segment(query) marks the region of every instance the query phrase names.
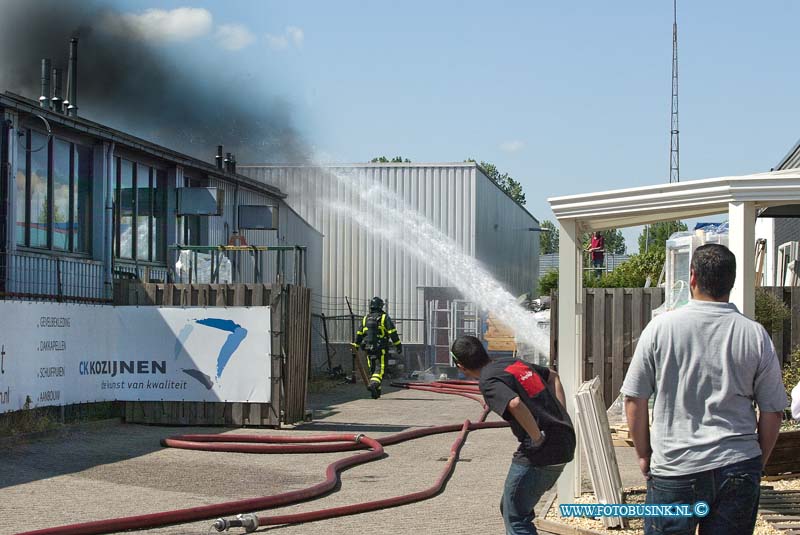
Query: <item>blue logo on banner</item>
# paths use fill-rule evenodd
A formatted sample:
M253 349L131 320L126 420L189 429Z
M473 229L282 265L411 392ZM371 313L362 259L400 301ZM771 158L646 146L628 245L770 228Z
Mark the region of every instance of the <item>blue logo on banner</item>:
M208 327L228 332L230 333L220 349L217 357L216 368L216 379L220 378L225 368L238 348L247 336L248 331L240 325L230 320L218 318L204 318L195 320L195 323ZM213 379L199 370L195 369L183 369L184 373L194 378L210 390L213 386ZM177 358L183 350L183 343L186 341L193 330L193 326L190 324L184 327L179 334L176 341L175 356Z

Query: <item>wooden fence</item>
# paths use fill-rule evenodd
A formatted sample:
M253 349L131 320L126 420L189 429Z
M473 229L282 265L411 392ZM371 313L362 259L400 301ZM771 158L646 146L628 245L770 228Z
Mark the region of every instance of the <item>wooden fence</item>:
M660 288L584 288L583 340L584 380L588 380L596 376L600 377L602 394L607 407L617 398L626 372L642 331L651 319L651 312L664 302L664 290ZM771 334L779 359L783 362L794 349L800 346L800 288L769 287L764 289L780 296L792 312L791 319L786 321L783 326L776 326ZM558 359L558 304L557 295L554 291L551 301L551 360L556 366Z
M271 403L180 402L125 402L125 420L132 423L183 425L278 426L282 423L293 423L304 419L310 352L310 290L304 287L289 285L241 284L146 284L126 281L115 285L115 304L138 306L271 306Z

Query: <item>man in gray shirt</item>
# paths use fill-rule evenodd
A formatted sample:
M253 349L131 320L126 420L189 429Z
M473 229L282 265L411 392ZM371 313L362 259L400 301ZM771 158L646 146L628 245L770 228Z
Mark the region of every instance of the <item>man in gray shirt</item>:
M694 517L654 517L645 519L645 533L693 533L699 524L701 534L752 534L757 512L761 471L774 445L787 401L779 363L769 336L761 325L743 316L728 299L735 279L736 263L734 255L723 245L709 244L697 248L692 258L690 274L691 302L679 309L654 318L642 333L621 390L625 397L626 414L641 469L647 480L647 503L665 504L707 502L709 509L698 508ZM649 426L648 399L654 395L652 430ZM757 419L754 402L760 411Z

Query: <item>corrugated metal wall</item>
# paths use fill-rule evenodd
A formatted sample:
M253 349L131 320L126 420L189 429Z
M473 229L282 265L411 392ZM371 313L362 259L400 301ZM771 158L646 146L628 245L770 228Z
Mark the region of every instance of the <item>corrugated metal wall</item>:
M314 300L328 316L347 315L345 296L351 300L357 314L364 313L368 299L378 294L389 302L388 312L396 319L405 344L422 344L424 339L422 287L449 286L434 270L401 248L367 231L351 219L328 208L320 199L328 199L348 204L355 210L375 210L336 178L335 174L349 174L365 181L377 181L395 193L456 242L463 251L472 256L476 256L476 212L480 213L484 201L476 192L477 175L493 189L483 187L482 192L493 205L492 216L481 216L481 224L494 225L493 216L503 228L518 225L525 228L538 226L537 222L487 180L474 164L361 164L321 168L298 166L238 166L241 173L278 187L288 195L287 202L307 221L324 234L322 291ZM536 279L535 266L538 249L518 251L520 243L509 237L490 250L487 244L485 261L492 271L516 290ZM334 321L329 334L334 341L347 341L349 334L347 321ZM518 262L524 256L524 266L508 267L508 261ZM532 237L538 248L538 234L527 232L525 237ZM525 267L535 270L523 274ZM495 192L506 200L496 198Z
M539 222L501 190L479 170L476 170L476 257L514 296L535 291L538 280L539 246L539 233L529 229L539 227Z
M280 245L297 245L306 247L306 283L315 293L321 291L322 273L322 235L280 199L242 187L237 192L234 184L217 180L210 180L210 186L224 190L224 205L222 217L208 217L208 245L223 245L227 243L235 227L236 205L278 206L278 231L268 230L240 230L249 245L275 246ZM269 283L275 279L276 271L276 253L267 252L264 258L264 282ZM254 265L251 261L242 261L241 272L245 280L253 280ZM291 279L294 267L291 253L287 253L285 268L288 277L286 281L290 283L300 282Z

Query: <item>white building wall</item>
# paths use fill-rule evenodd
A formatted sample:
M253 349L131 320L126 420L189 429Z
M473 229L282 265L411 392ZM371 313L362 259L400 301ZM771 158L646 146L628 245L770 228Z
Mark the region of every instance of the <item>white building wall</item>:
M388 301L388 313L398 320L398 329L407 344L420 344L424 342L422 287L449 285L436 272L399 245L368 231L349 217L335 212L318 199L330 199L344 203L356 210L370 211L375 209L335 175L350 175L366 181L379 182L403 199L407 204L423 214L450 237L469 255L475 255L474 226L474 194L475 166L468 164L436 165L367 165L319 168L298 166L238 166L241 173L278 187L288 195L286 201L306 220L323 234L323 261L322 290L317 299L324 307L342 313L346 311L344 297L349 298L356 314L364 314L369 299L376 294Z
M237 168L241 173L279 188L288 195L286 202L323 234L323 256L322 291L317 301L332 310L346 312L344 297L349 297L357 315L364 313L367 301L376 294L387 300L389 314L400 320L398 328L405 344L422 344L424 340L422 287L450 286L435 270L399 245L366 230L351 218L334 212L321 200L328 199L345 203L354 211L375 210L335 176L348 175L380 183L399 196L410 207L422 214L447 235L468 255L477 257L513 292L530 290L535 282L538 259L538 234L523 229L538 227L538 222L503 193L483 175L474 163L437 164L412 164L361 164L320 167L299 166L241 165ZM495 221L503 232L493 231ZM491 227L481 230L478 225Z
M755 226L755 239L765 239L767 244L764 264L762 270L763 276L761 284L764 286L773 286L775 283L775 259L777 247L775 244L775 218L757 218Z

